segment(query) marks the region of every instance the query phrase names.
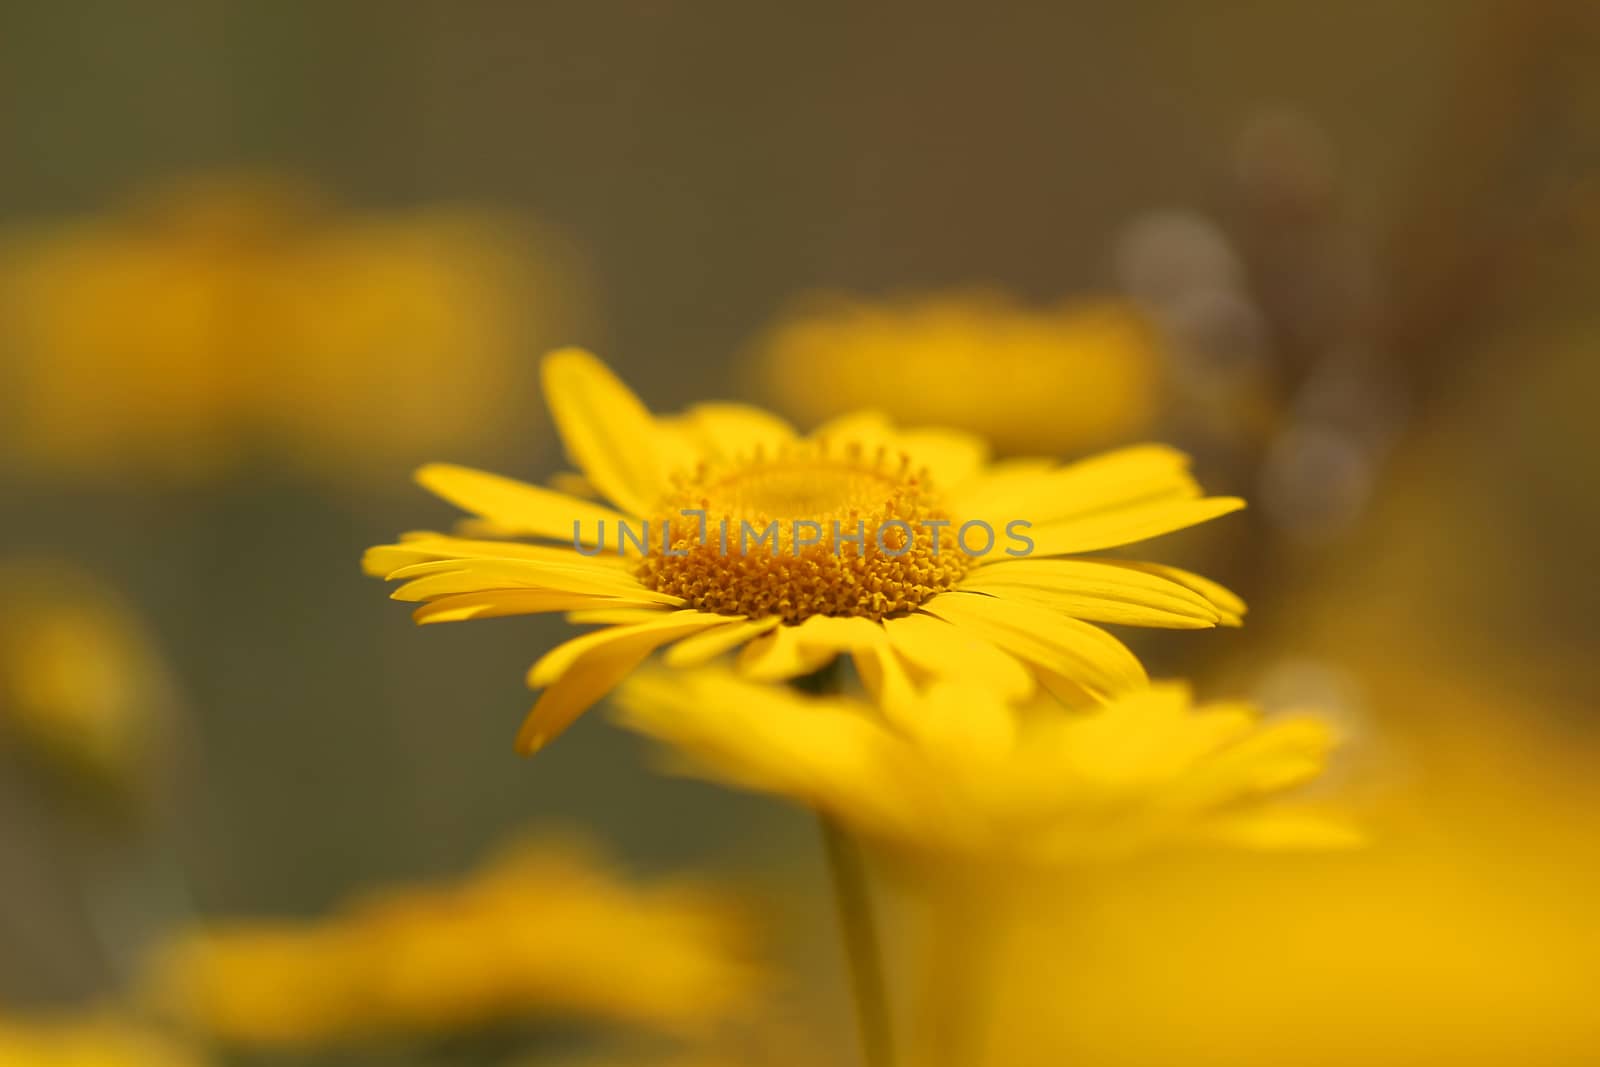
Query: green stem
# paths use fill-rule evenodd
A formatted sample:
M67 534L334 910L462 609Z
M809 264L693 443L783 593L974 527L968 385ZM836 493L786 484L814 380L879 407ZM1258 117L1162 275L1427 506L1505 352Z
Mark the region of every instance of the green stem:
M862 1057L867 1067L895 1067L890 1011L879 943L864 862L856 844L829 816L819 814L819 821L833 886L840 928L851 977Z

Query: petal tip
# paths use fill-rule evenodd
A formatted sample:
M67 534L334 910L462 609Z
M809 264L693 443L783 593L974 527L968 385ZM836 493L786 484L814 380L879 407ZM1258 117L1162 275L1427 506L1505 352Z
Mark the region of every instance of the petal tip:
M387 579L393 568L384 561L384 556L393 546L371 546L363 552L360 563L362 571L366 576Z
M414 482L423 487L431 489L439 477L446 476L456 469L453 465L440 462L430 462L416 468L412 476Z
M560 376L572 373L599 370L609 375L610 371L598 356L586 349L578 346L565 346L548 351L541 361L541 376L548 391L552 376Z

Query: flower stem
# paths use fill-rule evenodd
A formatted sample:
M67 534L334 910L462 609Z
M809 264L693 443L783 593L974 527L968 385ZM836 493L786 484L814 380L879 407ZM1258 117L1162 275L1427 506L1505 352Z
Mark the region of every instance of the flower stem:
M936 877L926 888L928 902L926 939L928 952L921 968L923 983L914 1033L918 1043L915 1063L932 1067L966 1067L989 1062L987 1046L992 1024L990 995L1009 931L1005 902L992 899L996 894L982 894L972 884L940 884Z
M819 814L819 821L834 891L839 923L851 977L862 1058L867 1067L895 1067L890 1011L877 931L864 863L858 848L845 831L826 815Z

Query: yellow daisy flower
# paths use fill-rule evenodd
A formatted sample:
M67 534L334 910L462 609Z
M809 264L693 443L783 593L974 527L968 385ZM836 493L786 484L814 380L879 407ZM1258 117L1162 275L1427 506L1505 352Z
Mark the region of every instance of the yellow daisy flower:
M231 921L200 927L179 937L155 957L146 983L153 1005L191 1028L228 1042L260 1046L311 1045L385 1034L418 1035L463 1032L501 1021L572 1018L629 1024L670 1033L691 1033L747 1010L761 981L749 951L750 934L732 902L700 886L680 883L629 885L583 849L552 842L520 842L456 885L396 888L356 900L326 919L306 921Z
M688 772L749 790L785 796L851 826L864 837L928 857L976 855L1041 867L1114 857L1168 842L1211 842L1258 848L1335 847L1359 840L1344 820L1279 802L1279 795L1318 776L1334 740L1328 724L1309 714L1264 720L1246 703L1194 704L1185 684L1158 683L1090 711L1070 711L1046 699L1017 709L996 693L970 684L938 682L891 717L867 701L843 696L811 696L789 688L750 683L727 670L713 667L674 675L646 671L626 681L618 696L622 723L674 747Z
M752 344L751 363L758 390L790 414L813 421L854 406L878 406L902 423L959 426L980 434L1007 453L1063 452L1104 446L1133 438L1157 416L1161 393L1161 366L1154 328L1130 303L1098 299L1030 309L1003 293L978 289L937 292L879 300L823 294L799 302ZM905 388L904 368L914 365L923 373L914 389Z
M1600 848L1593 828L1600 792L1594 769L1600 750L1588 732L1550 728L1549 710L1585 716L1592 704L1545 707L1458 661L1428 660L1421 674L1373 675L1412 758L1397 789L1366 798L1382 847L1329 862L1278 864L1247 855L1192 857L1076 883L1072 908L1034 909L1025 936L1012 938L990 970L996 1015L989 1064L1024 1067L1077 1063L1157 1067L1192 1062L1194 1049L1207 1049L1206 1062L1237 1067L1447 1066L1452 1067L1559 1067L1600 1062L1600 1018L1594 1008L1595 961L1600 958Z
M464 537L422 532L366 553L367 572L403 582L393 597L421 603L414 616L423 623L556 611L606 627L562 644L534 663L528 682L543 691L516 740L522 753L539 750L661 646L671 666L695 666L742 646L738 666L750 678L769 681L799 678L848 653L869 687L881 694L956 672L1018 699L1040 682L1068 698L1100 700L1146 684L1145 671L1123 644L1093 623L1185 628L1238 624L1244 604L1216 583L1175 568L1127 560L1071 558L1192 526L1243 507L1236 497L1203 497L1181 453L1158 444L1133 447L1066 466L1036 459L989 464L985 444L969 434L942 430L897 430L876 413L843 416L802 437L774 415L740 405L704 404L674 418L657 419L599 360L570 348L547 356L543 369L547 400L569 456L607 504L457 466L430 465L417 474L421 484L475 516ZM501 540L518 537L567 541L560 546Z
M132 788L144 783L177 704L175 683L144 622L114 593L76 566L52 560L16 559L0 563L0 581L9 595L0 616L0 733L40 755L61 773L107 785Z
M440 447L488 448L513 422L509 400L522 380L524 352L546 331L565 331L582 294L568 279L582 276L559 240L475 211L439 205L399 213L357 214L339 208L297 181L265 174L178 179L144 191L123 208L83 219L0 234L0 439L24 469L75 477L145 476L177 481L212 477L265 443L303 461L308 470L362 475L410 463Z

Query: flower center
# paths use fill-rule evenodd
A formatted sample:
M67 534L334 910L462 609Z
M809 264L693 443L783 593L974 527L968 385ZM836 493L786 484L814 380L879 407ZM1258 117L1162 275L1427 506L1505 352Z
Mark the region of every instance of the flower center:
M926 472L912 469L909 457L813 441L789 447L772 458L761 454L721 468L705 465L681 480L649 527L670 529L668 551L658 536L637 571L640 581L653 590L676 595L702 611L759 618L777 615L792 623L813 615L858 616L876 619L912 611L938 593L953 588L971 562L956 542L956 531L928 485Z

